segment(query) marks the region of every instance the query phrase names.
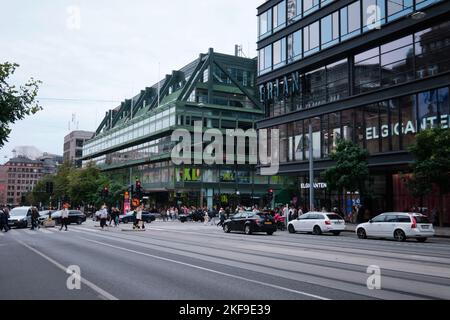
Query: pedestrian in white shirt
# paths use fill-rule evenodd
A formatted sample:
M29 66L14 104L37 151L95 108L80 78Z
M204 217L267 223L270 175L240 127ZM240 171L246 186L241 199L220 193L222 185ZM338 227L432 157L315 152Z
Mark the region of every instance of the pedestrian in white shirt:
M68 227L69 210L68 211L69 206L68 204L64 204L63 206L63 210L61 212L61 224L60 231L62 230L65 225L65 231L68 231Z

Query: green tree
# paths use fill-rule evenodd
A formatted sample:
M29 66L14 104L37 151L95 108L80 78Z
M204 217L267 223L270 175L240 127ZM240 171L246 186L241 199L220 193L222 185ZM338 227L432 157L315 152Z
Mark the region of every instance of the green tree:
M32 78L25 84L18 87L8 84L9 77L13 75L19 66L18 64L6 62L7 63L0 64L0 149L8 141L8 137L11 131L10 125L26 117L27 115L34 114L43 109L36 100L36 99L41 81Z
M414 155L415 161L412 166L413 170L413 177L410 183L407 184L413 195L429 195L432 191L432 185L436 185L439 190L439 218L440 226L443 226L444 208L444 196L450 192L450 130L440 127L424 130L417 134L415 143L410 146L410 152Z
M335 163L335 165L324 172L322 176L327 184L330 191L338 191L341 195L345 192L349 192L353 194L357 192L361 195L365 195L365 185L370 176L368 166L368 160L369 154L367 150L362 149L351 141L341 139L337 143L336 149L330 156Z
M70 198L70 202L72 206L80 206L90 204L94 204L99 205L99 197L104 186L108 186L110 182L105 175L103 175L99 168L92 164L89 164L86 168L75 170L70 172L67 192Z

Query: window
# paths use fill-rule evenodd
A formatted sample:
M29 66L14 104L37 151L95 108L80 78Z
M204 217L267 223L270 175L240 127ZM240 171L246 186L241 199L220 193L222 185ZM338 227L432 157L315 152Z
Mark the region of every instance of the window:
M273 44L273 68L275 69L285 65L286 61L286 39L284 38L274 43Z
M371 105L365 106L364 110L366 133L365 132L366 142L366 147L369 153L372 154L379 153L380 149L380 133L379 126L380 128L379 119L379 109L378 104L373 104Z
M385 215L382 215L378 216L372 219L373 224L374 223L385 222L386 217Z
M276 5L273 9L273 21L274 19L273 26L273 30L274 32L279 30L285 26L286 24L286 2L285 0Z
M416 9L420 9L437 2L442 0L415 0L416 4Z
M303 0L303 10L304 16L305 16L319 9L319 0Z
M341 28L341 40L345 40L360 34L361 30L361 19L360 2L358 1L352 4L341 9L341 22L340 20Z
M270 9L259 16L259 37L262 38L268 36L272 31L272 9Z
M307 73L306 72L304 79L305 79L304 86L305 90L304 94L305 102L305 107L308 108L315 107L322 104L326 103L326 71L325 67L323 67Z
M301 19L302 11L302 0L287 0L287 18L289 23L290 23L299 19L300 17Z
M436 127L438 123L438 90L433 90L429 91L422 92L418 94L418 106L419 122L421 130L423 130Z
M259 51L259 68L260 74L270 71L272 68L272 45L269 45Z
M356 94L362 93L376 89L381 86L380 72L380 52L378 46L377 48L371 49L359 54L354 56L355 65L354 69L355 77L354 90Z
M300 59L302 56L302 31L300 30L288 36L287 41L288 59L288 63L290 63Z
M362 6L363 28L364 32L378 28L385 23L385 17L386 13L385 4L385 0L362 0Z
M387 3L387 9L388 21L391 21L397 19L410 13L413 11L413 0L388 0Z
M343 99L348 96L349 91L348 72L348 63L347 59L345 59L326 66L326 74L327 82L326 86L327 92L327 101L332 102Z
M319 23L318 21L305 27L303 30L304 55L306 56L319 51Z
M304 159L304 155L305 137L303 126L303 120L299 120L301 121L296 121L294 124L294 133L295 137L294 138L294 159L298 161L300 161Z
M322 49L327 48L339 42L339 11L332 14L325 17L321 19L321 45Z
M449 94L449 89L447 88L443 88L438 90L438 102L439 106L440 122L443 128L449 128L450 126L450 115Z
M413 80L414 79L413 56L413 45L412 43L413 39L411 35L397 40L381 46L381 56L382 86L389 86Z

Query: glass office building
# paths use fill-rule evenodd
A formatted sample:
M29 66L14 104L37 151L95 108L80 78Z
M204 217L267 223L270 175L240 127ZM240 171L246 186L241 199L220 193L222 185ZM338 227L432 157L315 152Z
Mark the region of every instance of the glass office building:
M194 122L201 122L204 130L212 128L219 129L224 133L228 129L256 129L256 122L264 117L264 110L257 97L256 77L257 67L257 60L215 53L211 48L207 54L201 54L199 58L178 71L174 72L158 83L141 91L137 96L125 101L117 108L108 112L96 132L94 138L85 144L83 150L84 165L92 161L116 180L126 185L134 184L136 179L140 180L145 193L150 199L151 204L157 206L180 203L192 205L212 205L262 204L270 184L275 187L282 185L285 177L262 177L256 175L255 165L174 165L171 159L171 152L176 143L171 141L172 132L176 129L185 129L194 132Z
M268 0L258 8L258 76L257 80L260 101L265 107L265 119L257 122L257 128L276 128L280 130L280 174L295 177L298 196L304 204L309 204L308 190L301 187L308 183L308 162L310 157L314 158L316 182L320 182L320 173L332 165L329 157L340 138L351 140L370 152L371 195L363 200L373 215L384 211L403 210L419 205L405 187L404 181L413 160L408 148L414 141L417 131L439 125L449 129L450 121L449 92L450 78L450 1L425 0ZM347 203L325 188L316 190L316 206L333 207L339 205L344 209ZM437 208L438 197L431 196L421 202L424 207ZM308 138L310 123L313 129L313 152L309 155ZM450 198L446 199L446 208L450 212ZM449 223L449 214L444 222Z

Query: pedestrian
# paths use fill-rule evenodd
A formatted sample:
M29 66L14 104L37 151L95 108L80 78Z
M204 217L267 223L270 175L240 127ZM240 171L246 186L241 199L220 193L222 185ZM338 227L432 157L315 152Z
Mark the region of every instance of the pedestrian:
M223 227L225 220L225 210L222 208L220 208L219 213L219 224L218 222L217 226L221 226Z
M38 211L36 207L33 206L31 209L31 230L34 230L35 228L39 228L39 216L40 216Z
M65 231L68 231L68 227L69 209L68 211L69 206L67 203L63 205L63 209L61 212L61 223L60 232L65 226Z
M141 204L136 210L135 222L133 226L133 229L145 229L144 222L142 219L142 215L143 207Z
M106 225L106 223L108 216L108 212L106 204L104 204L100 212L100 225L102 229L103 230Z
M111 210L109 222L109 225L110 227L113 222L115 223L116 208L114 207L112 207Z
M4 228L6 233L8 231L7 227L8 228L7 224L6 213L2 210L0 210L0 231L3 231ZM5 222L6 219L6 224Z
M205 209L203 213L204 219L204 225L207 225L209 221L209 214L207 209Z

